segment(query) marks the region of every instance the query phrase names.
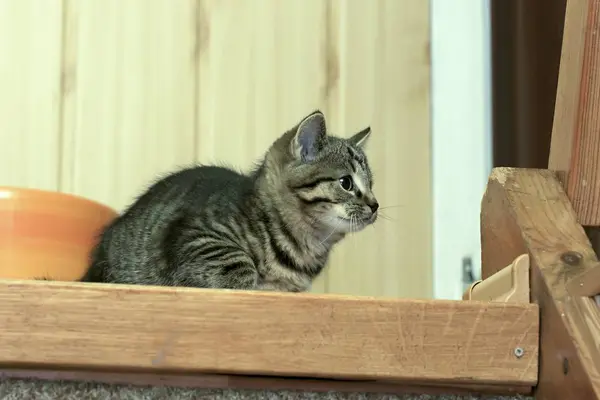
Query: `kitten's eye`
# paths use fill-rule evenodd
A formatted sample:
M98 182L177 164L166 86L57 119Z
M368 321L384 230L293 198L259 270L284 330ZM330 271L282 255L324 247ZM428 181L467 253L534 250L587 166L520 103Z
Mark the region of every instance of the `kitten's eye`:
M351 191L353 188L353 182L351 177L349 176L345 176L341 178L340 177L339 181L342 188L347 191Z

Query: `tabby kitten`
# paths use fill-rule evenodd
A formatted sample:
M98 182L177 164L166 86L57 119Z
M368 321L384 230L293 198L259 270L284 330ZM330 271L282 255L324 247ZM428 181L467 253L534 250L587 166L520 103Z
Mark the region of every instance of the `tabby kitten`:
M347 233L361 230L377 220L378 203L372 192L373 179L363 148L370 134L370 127L347 139L327 135L325 116L316 110L275 141L255 170L246 175L220 166L198 166L182 170L156 182L119 217L102 232L99 243L92 253L91 267L83 281L134 284L299 292L309 290L311 283L325 267L331 250Z

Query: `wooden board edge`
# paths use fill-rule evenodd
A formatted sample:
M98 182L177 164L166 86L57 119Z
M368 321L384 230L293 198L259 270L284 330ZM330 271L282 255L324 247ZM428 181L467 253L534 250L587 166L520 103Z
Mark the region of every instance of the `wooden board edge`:
M558 80L548 168L556 171L575 210L580 224L588 226L600 226L600 216L597 205L600 198L600 187L596 178L596 172L598 168L597 153L600 148L600 136L598 119L594 117L597 113L599 94L598 75L598 46L600 42L597 31L600 26L600 3L595 0L569 0L566 4L563 39Z
M470 384L512 386L533 386L537 381L539 311L537 305L469 301L388 299L332 295L267 293L113 285L98 285L60 282L0 281L0 324L6 327L0 333L0 368L112 370L118 367L148 373L212 373L244 375L271 375L323 379L410 381L422 378L424 382L443 385ZM248 335L255 345L242 347L233 343L208 356L194 353L201 343L211 343L230 333L226 331L210 337L200 337L200 332L215 321L209 318L193 320L182 318L144 320L157 328L189 335L167 350L158 364L149 356L163 350L166 336L137 330L142 324L134 322L151 306L155 310L168 300L171 314L177 314L188 301L187 314L208 302L214 306L226 298L230 308L210 311L216 315L229 315L250 300L262 307L262 316L271 318L276 313L277 326L292 336L293 342L302 343L303 338L293 328L299 317L288 312L293 309L302 310L309 303L310 343L315 340L314 332L324 335L315 346L300 346L287 355L285 340L270 346L257 335ZM90 299L113 311L124 306L128 320L119 325L120 340L110 342L114 327L91 323L89 314L80 309ZM431 353L424 362L411 357L413 345L422 349L440 349L439 338L447 330L451 343L443 346L444 357ZM247 363L264 357L262 352L275 349L280 353L267 358L268 363L254 369ZM243 331L252 322L241 319L223 329ZM402 350L404 342L423 332L425 337L409 345L406 355ZM479 362L468 362L470 352L484 356ZM464 368L447 367L449 359L464 364ZM521 345L526 355L517 358L513 351ZM135 303L145 296L146 306L136 307ZM490 346L490 335L502 343ZM367 342L374 353L361 351ZM214 357L220 357L219 366L211 364ZM108 321L112 315L100 315L101 320ZM192 321L195 325L182 325L181 321ZM298 362L290 363L288 359L293 356ZM497 328L490 328L489 323L497 324ZM77 352L69 347L74 342ZM42 344L36 337L45 338ZM329 366L322 365L330 359Z
M557 85L557 92L549 157L549 168L557 171L557 176L567 191L567 183L574 159L574 154L577 150L577 136L581 133L577 131L582 82L585 40L585 31L587 23L588 0L569 0L565 12L563 39Z
M34 369L0 369L0 379L38 379L44 381L77 382L89 382L116 385L129 385L141 387L173 387L197 389L268 390L273 391L286 390L310 392L327 392L331 391L353 393L419 394L436 395L476 395L480 394L493 395L527 395L532 393L533 387L528 385L517 386L503 385L464 384L460 385L411 382L391 382L340 380L260 376L205 374L188 375L184 374L161 374L125 372L52 370Z

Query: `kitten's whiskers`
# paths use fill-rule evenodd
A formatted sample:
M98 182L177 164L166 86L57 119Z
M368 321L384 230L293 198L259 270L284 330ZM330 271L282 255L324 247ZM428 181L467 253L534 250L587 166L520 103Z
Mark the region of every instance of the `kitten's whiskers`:
M380 217L385 220L392 221L395 219L387 214L383 211L392 208L405 207L402 205L393 205L391 206L380 207L378 210L379 216Z
M389 209L390 208L397 208L402 207L402 208L406 206L403 205L394 205L390 206L380 207L379 210Z
M384 213L379 212L379 217L385 220L391 221L395 220L393 218L389 216Z

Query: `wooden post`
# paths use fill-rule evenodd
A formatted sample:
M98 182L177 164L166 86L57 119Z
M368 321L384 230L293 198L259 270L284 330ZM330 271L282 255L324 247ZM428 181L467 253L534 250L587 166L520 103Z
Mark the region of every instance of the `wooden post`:
M592 299L584 295L595 288L580 285L582 277L597 276L598 260L582 227L578 224L575 213L559 181L553 172L545 170L498 168L492 172L482 204L481 221L482 263L483 279L488 278L512 262L514 258L524 253L529 253L531 276L531 300L540 306L540 367L535 399L548 400L584 399L589 400L600 400L600 310Z
M600 226L600 37L600 0L568 0L566 11L562 49L549 162L549 169L557 171L574 208L580 224L587 226Z

